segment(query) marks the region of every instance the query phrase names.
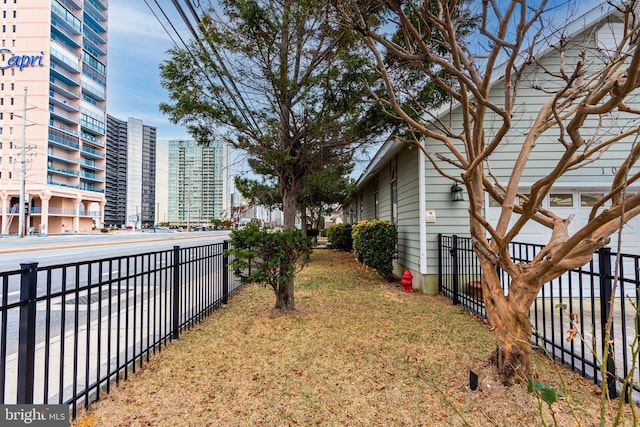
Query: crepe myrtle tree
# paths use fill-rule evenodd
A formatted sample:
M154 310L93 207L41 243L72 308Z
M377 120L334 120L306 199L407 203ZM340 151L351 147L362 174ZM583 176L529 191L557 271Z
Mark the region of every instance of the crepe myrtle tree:
M337 158L343 158L362 141L363 98L368 94L364 83L370 73L364 62L353 34L337 22L335 10L320 2L304 0L221 0L209 2L208 8L200 2L201 10L207 10L200 18L199 37L190 44L188 49L174 49L169 52L170 59L161 64L161 82L168 91L170 100L159 107L176 123L186 125L191 135L202 145L214 140L226 140L233 146L247 153L252 168L259 174L266 172L276 177L278 190L281 194L284 229L294 229L301 182ZM294 309L293 279L288 287L281 287L282 309Z
M497 1L467 2L451 0L404 1L364 0L333 0L344 24L353 30L370 49L372 65L382 81L382 87L371 87L382 109L394 120L405 124L404 137L423 150L435 170L466 188L469 200L470 229L473 246L482 268L484 304L497 345L492 358L505 385L526 381L532 374L530 308L543 284L591 260L593 252L602 247L627 222L640 212L640 194L626 194L626 189L640 178L637 163L640 147L635 141L640 131L638 92L640 81L640 39L637 1L609 1L605 23L618 29L608 50L596 43L596 28L567 28L565 18L562 25L554 24L551 13L559 11L544 1ZM569 234L570 220L541 204L556 184L578 169L593 167L604 157L609 162L618 159L609 182L603 198L592 209L586 223ZM530 262L517 262L509 255L509 245L527 223L533 221L552 230L551 237L544 248ZM482 206L486 195L502 207L496 224L488 221ZM540 175L527 174L532 160L543 158L549 169ZM502 289L497 267L511 277L508 294ZM565 13L575 18L581 2L575 2ZM514 155L505 167L506 147ZM497 165L511 173L499 176ZM531 96L518 96L525 91Z

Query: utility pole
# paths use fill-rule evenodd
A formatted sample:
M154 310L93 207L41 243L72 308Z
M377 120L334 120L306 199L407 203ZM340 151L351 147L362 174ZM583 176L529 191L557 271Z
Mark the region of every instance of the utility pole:
M20 180L20 193L19 226L18 236L22 239L25 235L25 223L27 218L26 193L26 123L27 101L27 86L24 90L22 126L22 138L21 157Z

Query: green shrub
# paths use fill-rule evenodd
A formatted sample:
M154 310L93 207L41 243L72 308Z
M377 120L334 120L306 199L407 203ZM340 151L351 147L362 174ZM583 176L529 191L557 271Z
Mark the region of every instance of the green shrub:
M111 230L108 228L101 228L101 232L103 233L107 233Z
M307 236L311 238L315 238L318 237L319 233L319 230L315 228L309 228L311 229L307 229Z
M358 261L374 269L384 278L390 281L394 280L393 273L393 260L397 253L397 228L392 222L379 220L364 220L353 225L352 229L354 253Z
M286 308L289 294L289 285L293 283L293 279L300 260L305 259L304 254L308 254L310 250L310 240L299 230L289 230L274 232L270 232L265 228L261 228L251 222L245 227L232 232L230 236L231 249L227 252L234 256L230 264L235 276L243 283L258 283L271 286L276 294L276 308Z
M353 246L352 231L352 225L348 223L343 223L328 227L326 230L327 237L332 246L330 247L340 250L351 251Z

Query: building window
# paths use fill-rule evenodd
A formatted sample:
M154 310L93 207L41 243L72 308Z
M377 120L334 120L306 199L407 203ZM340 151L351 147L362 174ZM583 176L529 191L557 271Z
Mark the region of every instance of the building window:
M550 196L550 207L573 207L573 195L568 193L566 194L555 194L551 193Z
M604 197L604 193L581 193L580 196L580 206L583 207L591 207L595 205L597 203Z
M396 223L397 219L398 204L397 185L397 160L395 157L390 163L390 168L391 168L390 172L391 178L390 184L391 188L391 222Z
M16 24L12 25L12 32L15 33L16 31L16 25L14 25Z

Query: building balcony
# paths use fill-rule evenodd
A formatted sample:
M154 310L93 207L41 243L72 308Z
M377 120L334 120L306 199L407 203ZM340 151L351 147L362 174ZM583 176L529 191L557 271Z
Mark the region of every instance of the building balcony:
M49 133L54 135L60 137L79 143L78 133L77 128L73 127L65 126L61 124L56 123L51 120L49 122L50 131ZM51 132L51 128L55 130L55 132Z
M59 0L60 3L65 6L70 10L77 10L81 9L81 5L80 0Z
M56 47L52 41L52 45L50 49L51 55L51 61L65 69L74 73L79 73L81 69L80 64L79 58L74 59L70 57L64 53L64 49L58 43Z
M47 184L59 186L67 188L77 189L80 187L76 184L55 180L52 176L48 175L47 178ZM49 210L50 214L54 208L50 208Z
M87 37L85 33L83 41L84 48L88 50L91 53L97 56L102 56L107 54L106 47L105 43L100 43L96 42L93 38Z
M64 81L60 79L54 78L53 73L50 77L50 89L66 98L73 99L80 99L81 94L80 91L69 85ZM55 94L50 93L51 98L55 98ZM68 104L68 102L64 102L65 100L62 101L63 104Z
M80 43L81 36L79 31L72 30L67 23L62 23L61 19L54 15L53 14L51 22L52 35L54 39L61 42L71 48L78 49L82 47Z
M105 101L106 99L106 90L104 89L99 89L93 86L88 84L84 81L82 84L82 92L99 101Z
M91 172L85 171L83 170L80 174L80 179L85 180L102 183L105 181L104 175L99 175Z
M62 24L70 30L75 32L80 33L82 27L81 22L74 14L65 8L66 5L70 10L75 8L71 5L66 3L70 0L51 0L51 8L52 14L54 18L59 18L58 22Z
M95 158L104 159L105 158L105 154L103 151L99 151L89 147L83 146L82 146L81 150L82 154L91 157Z
M82 132L81 135L82 141L83 139L83 144L87 143L92 146L101 148L105 147L105 143L104 138L99 138L93 135L89 134L85 132Z
M53 166L48 166L47 171L52 174L55 174L64 176L77 177L79 174L79 172L75 170L66 168L62 168Z
M64 96L59 94L52 90L49 91L50 99L50 103L56 108L61 109L67 112L75 113L79 113L79 103L74 102ZM78 118L75 118L71 124L77 124Z
M96 192L100 193L104 193L106 191L102 188L96 187L95 185L91 184L82 183L80 187L81 190ZM100 216L98 215L90 215L93 216Z
M104 0L90 0L92 4L93 4L97 6L103 10L105 10L107 9L106 4Z
M57 80L61 81L67 85L73 87L80 87L80 72L70 72L66 69L61 66L57 66L55 62L51 62L50 65L51 72L51 76Z
M83 27L83 36L87 38L92 41L92 43L99 45L105 45L107 42L106 38L96 31L87 25L85 24Z
M80 156L75 156L69 155L63 152L49 148L48 151L48 159L64 163L76 165L81 162Z
M84 11L90 16L97 22L103 22L107 20L107 16L102 10L102 8L96 3L89 0L85 1L85 6Z
M50 115L51 120L55 120L63 123L64 124L72 126L77 125L78 118L64 112L58 110L52 105L50 105Z
M106 134L106 131L104 125L89 123L87 120L81 119L80 122L82 130L94 135L95 136L102 136Z
M69 150L69 149L73 150L77 150L80 148L79 143L72 140L59 135L53 134L50 130L49 134L48 139L49 144L63 148Z
M85 27L87 26L95 32L99 34L103 34L107 32L105 27L100 20L95 18L89 14L87 9L85 9L83 14Z
M94 170L100 171L104 171L104 165L96 162L93 160L82 158L80 162L83 168L88 168Z

